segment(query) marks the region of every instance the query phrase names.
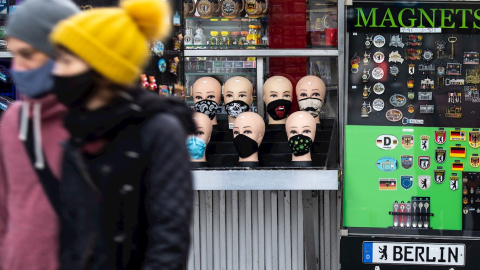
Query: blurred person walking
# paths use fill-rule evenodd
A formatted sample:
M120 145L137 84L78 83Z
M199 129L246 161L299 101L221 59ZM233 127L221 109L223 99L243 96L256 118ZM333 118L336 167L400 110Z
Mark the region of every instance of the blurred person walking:
M168 2L161 0L121 0L121 7L93 9L74 16L60 23L52 33L51 40L59 49L53 73L55 77L55 92L59 100L70 108L65 120L65 126L72 137L65 146L62 180L60 190L62 202L61 269L69 270L86 269L111 270L115 269L174 270L184 270L188 254L190 239L189 231L193 202L192 181L185 141L186 135L194 132L194 124L191 110L182 102L167 98L162 98L136 86L142 70L151 55L147 43L164 37L169 33L171 16Z
M8 47L13 55L11 70L11 75L18 91L22 94L24 100L13 103L3 115L0 132L0 270L58 270L59 222L55 209L58 205L59 197L58 190L62 149L59 143L66 140L68 132L63 128L62 121L67 109L58 102L55 95L51 94L53 83L52 75L54 48L49 41L50 32L59 21L80 11L70 0L28 0L17 8L15 13L8 18L6 29ZM44 188L44 183L50 186Z

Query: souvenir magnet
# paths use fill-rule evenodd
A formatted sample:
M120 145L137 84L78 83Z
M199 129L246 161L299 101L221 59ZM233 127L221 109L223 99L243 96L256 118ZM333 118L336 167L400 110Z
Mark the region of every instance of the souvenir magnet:
M413 156L411 155L402 155L401 158L401 166L405 169L410 169L413 165Z
M158 41L153 41L152 44L151 49L153 53L159 57L162 57L164 53L164 44L162 42Z
M448 107L446 109L445 117L448 118L462 118L462 109L461 107L457 105L452 105L454 106Z
M406 190L410 189L413 185L413 176L402 176L400 177L401 179L401 186Z
M363 83L367 83L370 77L370 70L371 69L367 70L364 68L362 76L362 81Z
M450 157L466 158L466 147L459 145L461 144L457 144L454 146L450 146Z
M420 89L427 90L434 90L435 87L434 82L434 81L427 77L426 79L422 79L421 82L421 84Z
M450 141L465 141L466 139L466 132L463 130L455 129L457 130L451 130L450 133Z
M391 66L390 65L389 70L390 74L396 77L396 75L397 77L399 73L399 69L395 64Z
M421 150L426 151L429 149L429 137L431 136L426 135L422 135L421 137L421 141L420 146Z
M413 77L409 77L411 78L407 79L407 88L411 89L414 88L414 81Z
M418 92L418 100L421 101L427 101L432 100L432 92Z
M372 41L372 36L370 36L366 35L366 39L365 44L366 49L371 49Z
M408 65L408 72L410 75L414 75L415 71L415 64L411 63L409 64Z
M158 68L161 73L164 73L166 70L166 66L167 66L166 62L163 58L159 60L158 63Z
M473 168L475 168L479 167L480 163L480 156L479 158L478 154L472 154L472 156L470 158L470 163Z
M458 180L459 178L456 173L453 173L450 177L450 189L454 191L458 189Z
M440 147L435 150L435 159L437 163L441 163L440 164L445 162L446 158L446 150L444 150L444 149Z
M422 125L424 124L424 120L422 119L411 119L404 117L402 119L402 124L406 125L409 124L415 124Z
M480 74L479 70L475 69L467 69L466 72L466 80L467 84L479 84L480 82Z
M379 83L377 83L373 86L373 90L375 94L380 95L384 93L385 89L385 87L383 83L377 82Z
M372 77L377 80L379 80L383 78L384 74L384 72L382 68L378 67L377 67L372 70Z
M420 113L423 114L433 114L434 112L434 105L420 105Z
M385 39L382 35L378 35L376 36L375 36L373 40L373 44L377 47L379 47L379 48L384 46L385 44Z
M423 36L421 35L408 35L407 44L409 46L421 46L422 44Z
M419 175L418 178L418 185L421 189L425 190L429 188L431 185L431 177L427 175Z
M478 52L464 52L464 57L463 64L468 64L475 65L480 64L479 56Z
M445 56L446 42L442 39L435 41L435 45L437 52L437 59L443 59Z
M427 170L430 167L431 163L430 156L419 156L418 159L418 164L419 168L423 170Z
M355 52L350 61L351 68L351 72L354 73L358 73L359 64L361 60L360 59L357 52Z
M379 190L397 190L397 179L395 178L379 178Z
M412 135L402 135L401 140L402 147L403 147L408 150L412 148L414 144L414 136Z
M433 59L433 55L432 51L431 51L428 49L426 49L423 53L423 59L427 61L429 61Z
M459 92L449 92L448 95L448 103L461 103L462 98L462 94Z
M387 61L392 62L393 62L402 64L404 60L400 54L399 54L398 50L394 50L396 51L392 51L389 55L389 60Z
M445 79L445 85L448 86L452 85L457 86L463 85L465 84L465 80L463 79L447 79L449 78Z
M367 85L364 85L363 91L362 95L363 99L368 99L369 95L370 97L371 91L371 87L367 87Z
M391 109L386 112L386 116L387 120L394 122L400 121L402 119L403 115L403 114L400 110L396 109Z
M389 100L391 105L395 107L401 107L405 105L407 100L405 96L399 94L395 94L391 96Z
M368 55L366 51L364 54L363 60L363 64L366 65L368 65L370 63L371 55L369 52Z
M395 136L391 135L381 135L377 137L376 141L376 145L380 148L384 150L390 150L395 149L398 144L398 140Z
M445 170L437 169L439 170L434 170L433 172L435 176L435 183L439 184L443 183L444 180L445 182ZM440 168L442 168L441 166Z
M415 91L414 93L411 89L407 94L407 97L412 100L413 99L415 98Z
M451 36L453 37L448 37L447 41L450 43L451 43L451 52L449 56L449 59L453 59L455 58L454 55L454 43L457 42L458 37Z
M372 104L373 109L376 111L381 111L383 110L385 105L384 106L384 101L381 99L375 99Z
M479 148L480 146L480 131L477 130L479 129L473 129L473 131L469 131L468 135L469 141L469 145L473 148Z
M369 113L370 114L372 110L372 105L371 107L370 103L363 102L361 110L361 117L364 118L369 117Z
M452 171L462 171L464 170L464 166L463 162L460 162L460 160L455 160L452 164Z
M403 44L401 35L392 35L389 44L389 46L399 47L402 48L404 47L404 42Z
M420 74L427 75L434 75L435 73L435 66L432 64L419 64L419 68L418 69Z
M380 63L384 62L385 58L385 55L380 51L378 51L374 54L373 59L375 63Z
M377 160L376 165L379 170L385 172L391 172L397 170L397 161L395 158L391 157L382 157Z
M461 70L462 64L458 63L447 63L446 70L446 75L462 75L461 72Z
M409 106L408 104L407 110L409 113L413 113L415 111L415 107L411 104Z
M446 131L443 130L443 128L438 129L440 130L435 131L435 142L438 144L444 144L446 140Z

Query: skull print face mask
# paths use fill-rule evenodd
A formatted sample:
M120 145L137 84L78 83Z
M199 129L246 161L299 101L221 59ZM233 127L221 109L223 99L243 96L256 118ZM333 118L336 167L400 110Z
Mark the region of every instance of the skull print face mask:
M241 113L249 111L249 107L250 108L248 104L241 100L235 100L226 104L225 107L227 114L232 117L236 118Z
M218 107L218 105L215 101L206 99L198 102L194 104L196 112L199 112L204 114L208 116L210 119L211 121L216 115L216 111Z

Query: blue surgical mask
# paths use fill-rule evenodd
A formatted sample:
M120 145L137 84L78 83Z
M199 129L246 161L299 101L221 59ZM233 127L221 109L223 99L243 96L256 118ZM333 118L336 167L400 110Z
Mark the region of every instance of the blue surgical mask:
M204 155L206 146L206 142L202 139L198 137L194 136L190 136L187 140L186 145L188 150L190 154L191 159L196 160L202 159Z
M54 65L54 60L47 60L49 61L39 68L33 70L23 71L19 71L11 70L11 75L15 84L16 88L23 94L31 98L38 98L44 96L52 91L54 81L53 79L52 72Z

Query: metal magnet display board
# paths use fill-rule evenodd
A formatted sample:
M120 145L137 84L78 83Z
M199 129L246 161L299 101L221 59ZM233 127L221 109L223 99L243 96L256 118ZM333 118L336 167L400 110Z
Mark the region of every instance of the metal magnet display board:
M480 171L478 164L479 149L480 105L479 87L480 79L480 7L478 2L355 2L347 8L346 101L344 198L344 226L348 228L395 228L399 232L447 230L461 230L466 227L480 231L480 226L465 226L468 220L475 220L480 211L476 201L480 201L480 188L476 188L475 180L465 180Z

